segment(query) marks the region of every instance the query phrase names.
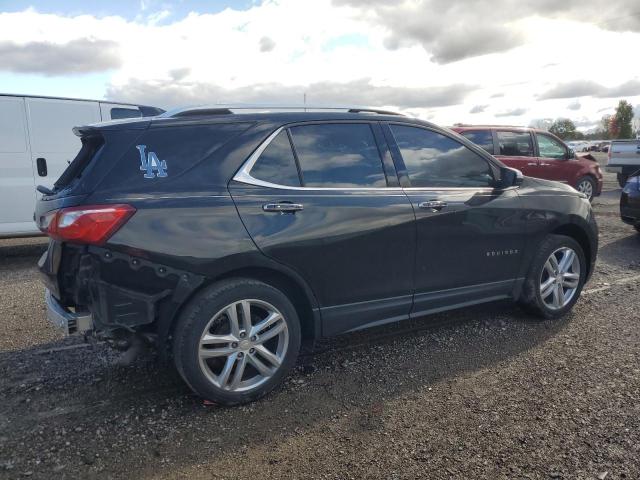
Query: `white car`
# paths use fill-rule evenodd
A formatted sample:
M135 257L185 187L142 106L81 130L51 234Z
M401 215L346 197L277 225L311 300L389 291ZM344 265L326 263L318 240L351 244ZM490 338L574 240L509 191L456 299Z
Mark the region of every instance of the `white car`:
M154 107L89 100L84 100L48 97L0 94L0 206L0 237L13 237L40 233L33 219L34 206L38 195L36 188L39 184L50 189L81 147L81 141L71 130L75 126L116 119L158 115L164 111Z

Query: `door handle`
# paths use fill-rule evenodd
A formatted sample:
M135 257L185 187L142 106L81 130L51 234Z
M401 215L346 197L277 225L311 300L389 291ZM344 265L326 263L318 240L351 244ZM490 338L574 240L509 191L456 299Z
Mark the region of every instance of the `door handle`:
M37 172L39 176L43 177L47 176L48 171L47 170L47 166L46 159L44 158L37 158L36 160Z
M263 211L268 212L290 213L294 213L297 211L303 211L303 205L294 203L286 203L282 202L280 203L269 203L262 206Z
M538 164L534 163L527 163L528 166L535 166Z
M541 166L549 166L552 164L548 163L540 163Z
M434 212L439 211L448 205L447 204L447 203L443 201L437 200L430 200L432 201L427 201L419 203L419 208L423 209L427 209L432 211Z

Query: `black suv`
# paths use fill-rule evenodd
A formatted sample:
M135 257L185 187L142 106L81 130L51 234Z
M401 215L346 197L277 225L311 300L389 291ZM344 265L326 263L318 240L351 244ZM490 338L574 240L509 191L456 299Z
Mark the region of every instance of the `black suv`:
M48 317L69 333L91 333L119 347L141 338L154 343L162 355L173 360L183 379L201 396L228 405L255 400L276 386L295 363L302 341L500 299L512 298L540 317L557 318L572 308L593 269L597 251L597 228L588 198L564 184L524 177L459 135L429 123L388 112L359 110L244 113L223 108L178 111L150 119L135 119L76 128L84 146L51 191L42 188L35 219L52 240L39 263L46 287Z

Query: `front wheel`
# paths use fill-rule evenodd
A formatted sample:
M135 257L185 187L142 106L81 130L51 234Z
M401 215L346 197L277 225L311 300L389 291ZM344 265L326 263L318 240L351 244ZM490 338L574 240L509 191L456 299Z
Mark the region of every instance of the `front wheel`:
M576 185L576 189L580 192L586 195L590 202L593 200L597 185L596 181L593 177L589 176L584 176L579 179Z
M174 332L173 346L174 360L178 371L189 386L202 397L224 405L234 405L253 401L263 396L277 386L294 365L300 348L301 337L299 321L295 308L283 293L270 285L251 279L232 279L215 284L196 297L181 314Z
M532 263L526 278L520 303L525 309L539 316L547 319L560 317L567 313L574 305L579 297L586 278L587 268L585 257L582 248L573 238L562 235L549 235L542 243Z

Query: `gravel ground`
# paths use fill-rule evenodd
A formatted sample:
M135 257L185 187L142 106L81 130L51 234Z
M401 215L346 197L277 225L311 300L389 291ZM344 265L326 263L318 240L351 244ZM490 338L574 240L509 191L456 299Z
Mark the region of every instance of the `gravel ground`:
M617 219L618 188L608 176L605 194L594 202L601 231L601 251L594 276L572 313L562 321L537 321L507 302L451 312L323 341L282 387L261 401L246 407L222 408L205 404L187 390L174 372L160 367L150 353L127 368L114 366L117 355L103 345L83 344L79 339L63 339L47 324L35 262L47 243L41 239L0 240L0 382L0 478L305 478L349 479L353 478L510 479L521 478L608 479L640 479L640 312L640 236Z

